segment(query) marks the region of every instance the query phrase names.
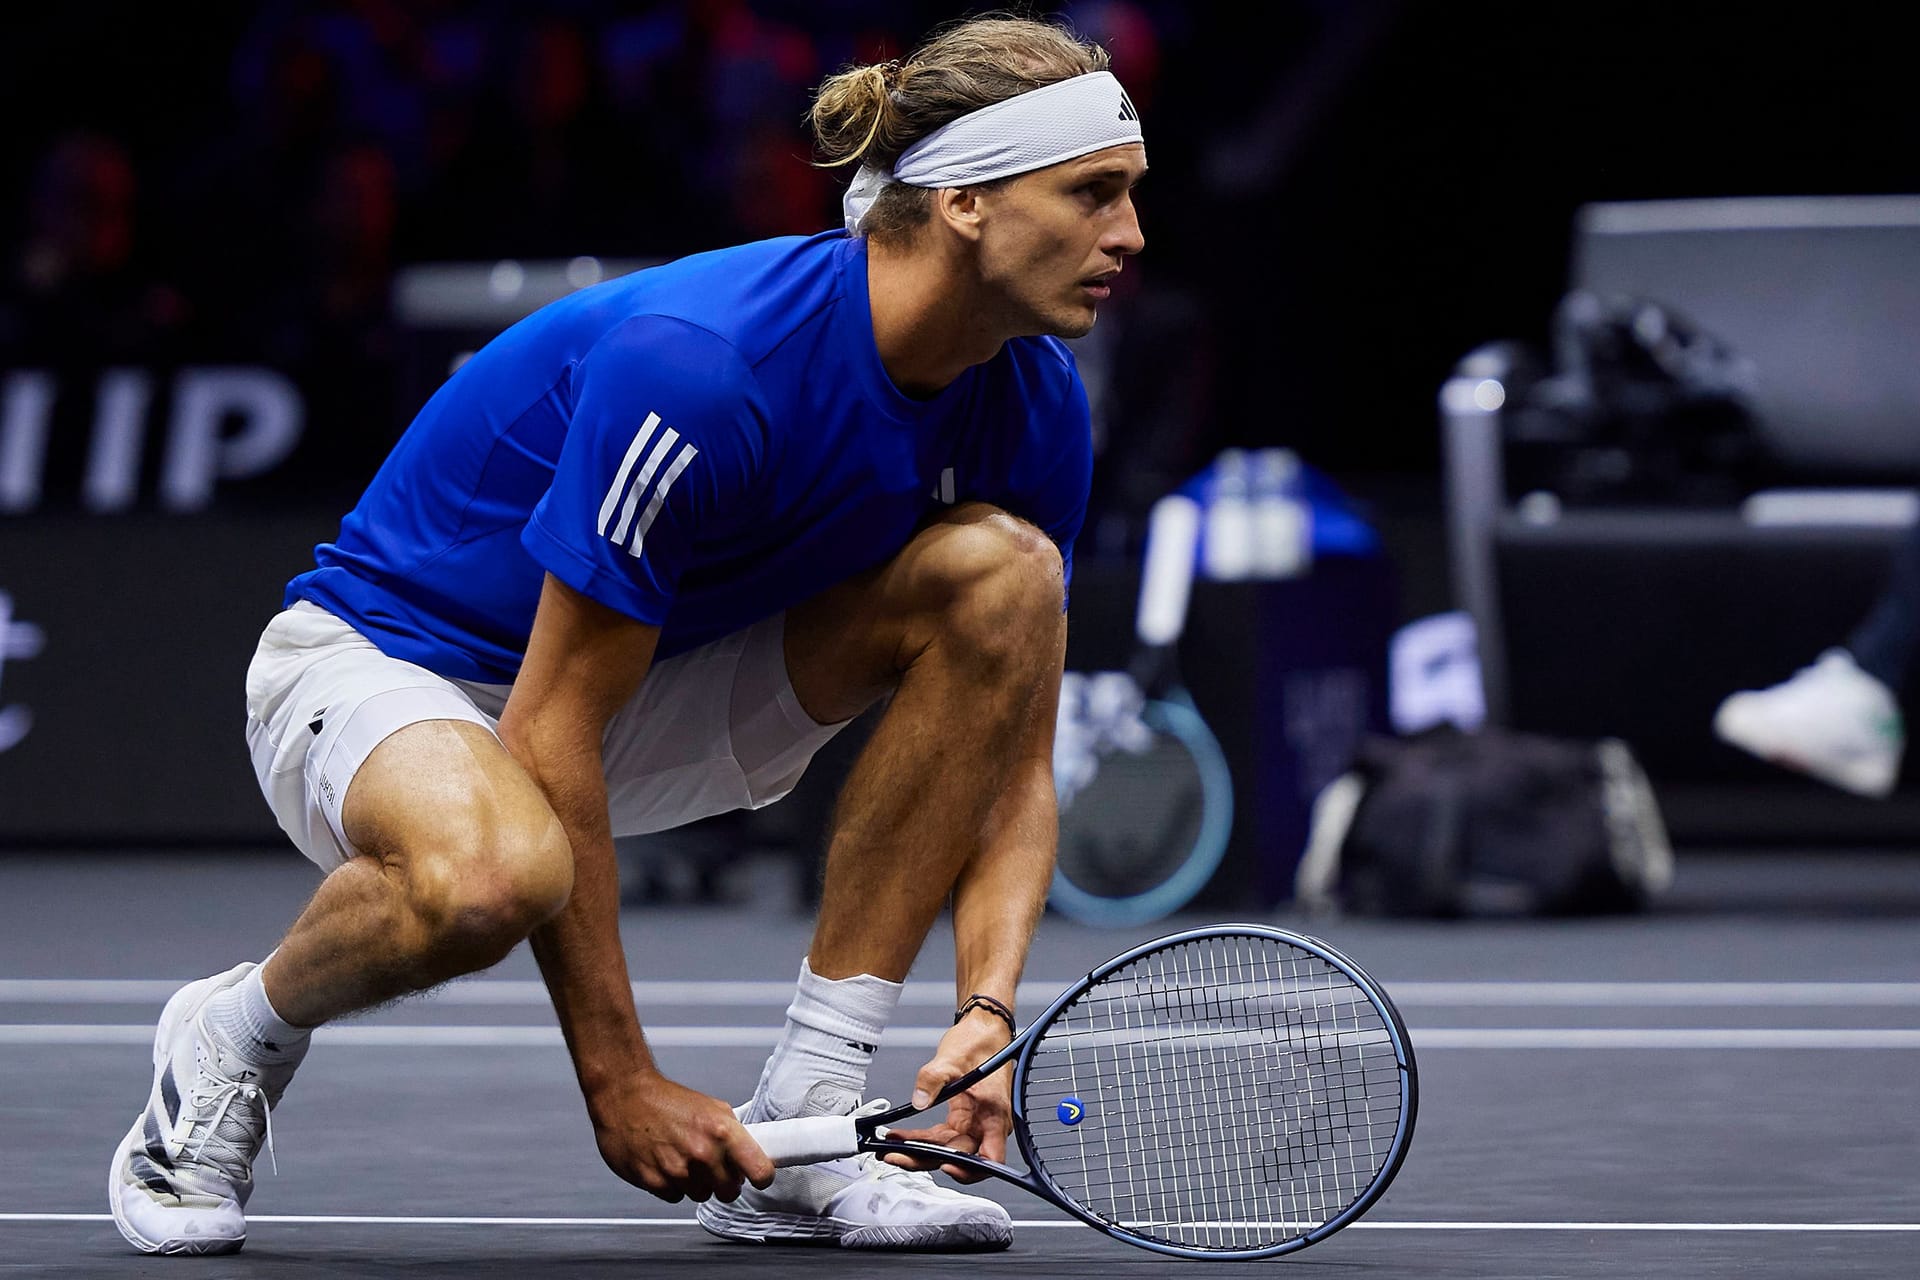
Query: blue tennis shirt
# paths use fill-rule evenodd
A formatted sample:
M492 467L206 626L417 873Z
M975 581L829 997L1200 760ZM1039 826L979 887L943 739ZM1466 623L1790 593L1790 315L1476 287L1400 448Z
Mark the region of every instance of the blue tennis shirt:
M1054 338L1020 338L928 400L911 399L893 386L875 350L867 288L865 241L837 232L769 240L685 258L567 295L510 327L461 366L418 413L332 541L316 548L316 568L290 581L285 600L311 599L347 621L385 652L449 677L504 684L519 670L546 572L619 613L663 629L656 656L666 658L752 624L894 556L928 515L957 500L990 501L1038 525L1057 543L1068 566L1085 510L1092 467L1089 405L1069 350Z

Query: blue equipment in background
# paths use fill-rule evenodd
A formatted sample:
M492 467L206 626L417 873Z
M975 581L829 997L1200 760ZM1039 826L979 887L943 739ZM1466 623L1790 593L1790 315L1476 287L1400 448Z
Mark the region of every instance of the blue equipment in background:
M1190 556L1191 592L1182 611L1173 661L1160 667L1165 684L1157 689L1139 675L1142 637L1128 656L1115 648L1120 600L1134 600L1141 565L1078 567L1068 676L1056 742L1056 779L1063 796L1061 861L1050 906L1085 922L1117 926L1142 923L1186 908L1263 909L1291 898L1295 867L1308 838L1312 804L1322 787L1347 771L1367 733L1388 731L1387 653L1397 614L1396 580L1377 532L1339 485L1288 450L1227 450L1155 508L1182 502L1198 512ZM1074 814L1074 800L1102 767L1116 773L1095 817ZM1131 727L1135 744L1130 757L1114 748ZM1151 532L1143 560L1155 555Z

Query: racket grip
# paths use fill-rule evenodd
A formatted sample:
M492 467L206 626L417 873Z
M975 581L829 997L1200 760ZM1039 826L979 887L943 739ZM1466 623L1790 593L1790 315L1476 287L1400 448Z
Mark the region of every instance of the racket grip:
M843 1115L810 1117L754 1123L744 1126L777 1168L809 1164L856 1154L859 1149L859 1137L852 1117Z
M1202 513L1198 502L1182 494L1169 494L1156 501L1151 511L1136 616L1136 635L1144 644L1156 647L1169 646L1179 639L1188 613L1196 547L1199 539Z

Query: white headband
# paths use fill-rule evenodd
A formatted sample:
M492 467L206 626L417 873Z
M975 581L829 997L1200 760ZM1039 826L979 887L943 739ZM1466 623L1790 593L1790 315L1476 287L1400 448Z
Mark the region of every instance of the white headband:
M951 121L908 147L889 171L862 165L842 199L847 230L857 233L867 212L887 185L896 182L923 188L963 187L1029 172L1113 146L1144 141L1137 112L1114 75L1103 71L1076 76L997 102Z

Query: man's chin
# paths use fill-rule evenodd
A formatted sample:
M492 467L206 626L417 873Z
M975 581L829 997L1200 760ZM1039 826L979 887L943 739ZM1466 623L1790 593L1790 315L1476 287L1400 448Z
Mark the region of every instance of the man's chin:
M1086 336L1095 326L1098 311L1093 306L1062 313L1052 317L1045 332L1062 339L1074 339Z

